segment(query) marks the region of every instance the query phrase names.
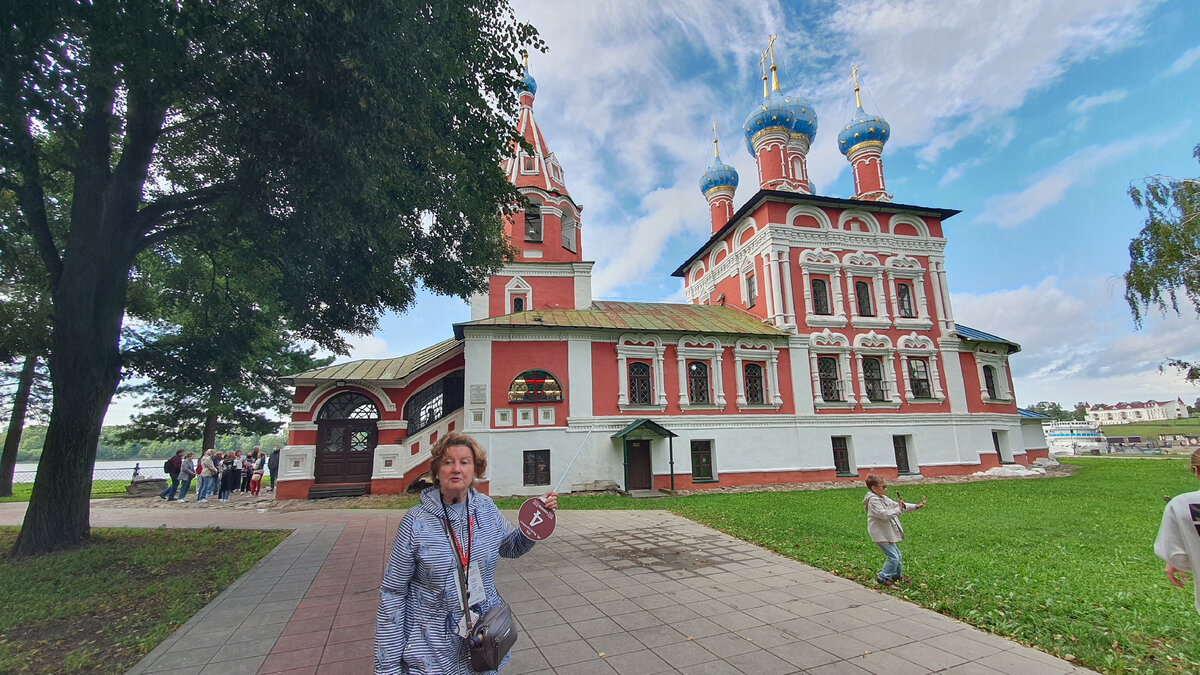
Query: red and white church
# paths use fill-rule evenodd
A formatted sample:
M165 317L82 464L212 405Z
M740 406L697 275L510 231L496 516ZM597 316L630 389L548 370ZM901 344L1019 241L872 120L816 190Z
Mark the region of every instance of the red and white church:
M805 157L816 137L817 115L807 101L781 93L774 65L743 128L748 150L757 159L757 191L735 210L736 171L716 154L699 182L711 212L711 235L673 274L682 278L687 304L615 302L592 299L590 262L583 258L581 209L568 192L563 171L533 117L536 83L526 69L517 130L531 150L518 146L503 168L532 205L507 223L518 256L489 281L487 292L471 298L471 321L453 325L454 337L404 357L350 362L297 374L287 445L281 453L277 499L337 494L400 493L420 483L428 468L429 448L446 432L473 434L489 452L488 476L479 489L497 495L536 495L561 482L560 492L603 488L688 490L714 487L861 479L868 471L886 476L967 474L1006 463L1024 463L1049 454L1039 421L1016 408L1009 362L1018 344L954 322L945 267L943 222L958 211L897 203L886 191L881 154L891 130L884 118L858 110L836 139L853 168L855 195L845 198L814 195Z

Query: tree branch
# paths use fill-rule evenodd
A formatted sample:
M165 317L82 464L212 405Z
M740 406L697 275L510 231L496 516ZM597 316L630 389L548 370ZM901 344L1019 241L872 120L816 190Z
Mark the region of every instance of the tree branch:
M28 225L46 269L52 291L56 288L62 272L62 260L50 229L45 204L45 195L36 144L29 129L29 121L23 118L5 120L10 128L22 179L15 189ZM16 102L12 100L10 109L17 110Z
M162 222L165 215L208 204L226 194L230 187L226 184L220 183L195 190L167 195L156 200L139 211L135 219L135 229L142 238L133 254L143 251L188 228L188 226L179 226L162 229L151 234L151 230Z

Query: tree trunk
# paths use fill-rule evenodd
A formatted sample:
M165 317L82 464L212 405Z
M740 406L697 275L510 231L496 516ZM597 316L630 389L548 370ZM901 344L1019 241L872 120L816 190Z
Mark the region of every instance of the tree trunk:
M0 497L11 497L16 459L22 435L28 402L37 364L37 355L30 355L26 357L20 374L8 430L0 462Z
M211 409L206 416L201 450L215 449L217 434L218 417L216 412Z
M93 468L103 420L120 379L119 339L128 282L128 243L111 229L95 225L72 231L86 233L68 244L67 251L80 253L65 257L59 284L54 290L54 316L51 354L49 362L53 394L53 405L44 447L22 529L13 548L13 556L36 555L84 546L90 535L90 498Z

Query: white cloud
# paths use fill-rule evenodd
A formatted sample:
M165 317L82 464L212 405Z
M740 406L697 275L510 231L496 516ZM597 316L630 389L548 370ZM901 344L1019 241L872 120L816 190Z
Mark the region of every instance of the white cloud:
M1200 45L1190 49L1185 52L1173 62L1161 76L1165 77L1179 74L1189 69L1198 61L1200 61Z
M956 181L963 176L968 169L978 166L983 162L980 158L975 157L948 168L939 181L939 186L944 187Z
M1163 139L1147 135L1102 146L1090 146L1077 151L1043 172L1023 190L994 196L987 199L982 210L976 218L976 222L991 222L1003 227L1015 227L1029 221L1043 211L1061 202L1068 190L1074 185L1087 182L1102 165L1117 160L1149 145L1161 144Z
M1135 331L1130 313L1121 296L1120 283L1108 278L1062 280L1050 276L1035 285L980 294L952 294L956 321L1013 340L1023 347L1011 360L1018 402L1025 406L1044 399L1068 406L1080 401L1107 402L1141 399L1172 399L1180 395L1188 402L1198 394L1174 371L1159 372L1158 367L1168 358L1200 359L1200 320L1190 308L1181 316L1155 316L1146 321L1143 329ZM1028 317L1045 317L1031 322Z
M1127 97L1127 91L1123 89L1114 89L1092 96L1080 96L1070 102L1067 107L1071 111L1080 114L1084 113L1093 108L1104 105L1121 101Z
M390 348L386 340L375 335L345 335L349 350L349 355L345 357L339 357L336 362L343 362L364 359L379 359L397 356L396 352Z

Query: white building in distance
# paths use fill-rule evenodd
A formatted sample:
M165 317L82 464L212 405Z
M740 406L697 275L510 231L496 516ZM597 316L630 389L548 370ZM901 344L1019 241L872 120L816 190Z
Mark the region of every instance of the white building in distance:
M1085 404L1088 420L1098 424L1124 424L1147 421L1181 419L1187 418L1189 414L1187 407L1180 398L1173 401L1155 401L1151 400L1143 402L1119 403L1113 405L1099 404L1095 405Z

